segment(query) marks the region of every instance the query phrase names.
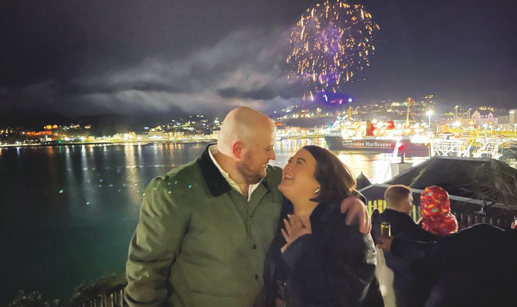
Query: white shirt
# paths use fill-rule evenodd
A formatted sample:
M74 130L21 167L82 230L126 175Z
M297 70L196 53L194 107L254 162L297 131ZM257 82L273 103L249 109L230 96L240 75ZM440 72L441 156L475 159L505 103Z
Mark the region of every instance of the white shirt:
M219 165L214 156L214 153L217 152L217 145L213 145L209 147L209 155L211 159L217 168L218 168L222 175L231 187L241 194L243 194L239 186L234 180L230 178L228 173ZM261 183L263 179L262 180L255 184L250 184L248 188L248 194L247 198L248 202L251 200L251 196L252 194L258 187Z

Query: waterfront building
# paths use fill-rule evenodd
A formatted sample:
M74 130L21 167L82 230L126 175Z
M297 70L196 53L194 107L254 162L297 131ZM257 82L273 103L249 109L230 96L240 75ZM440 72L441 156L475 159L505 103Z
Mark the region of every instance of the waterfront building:
M487 109L477 109L472 115L472 120L477 127L480 127L486 124L487 125L496 125L498 124L497 117L494 117L494 116L493 112Z

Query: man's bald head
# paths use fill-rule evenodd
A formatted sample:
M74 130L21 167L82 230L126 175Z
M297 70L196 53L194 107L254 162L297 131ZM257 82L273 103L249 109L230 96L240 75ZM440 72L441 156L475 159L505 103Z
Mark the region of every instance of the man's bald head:
M240 107L231 111L224 120L219 134L217 146L219 152L224 156L219 158L222 161L226 160L225 166L236 169L236 171L233 175L241 178L247 184L254 184L258 182L267 175L267 166L270 160L276 160L276 155L274 149L274 145L276 141L276 128L274 122L267 116L255 110L245 107Z
M239 107L228 113L222 124L217 143L219 151L228 156L233 156L232 149L236 142L242 142L248 150L260 137L264 137L264 135L271 135L275 133L276 129L274 123L267 115L247 107Z

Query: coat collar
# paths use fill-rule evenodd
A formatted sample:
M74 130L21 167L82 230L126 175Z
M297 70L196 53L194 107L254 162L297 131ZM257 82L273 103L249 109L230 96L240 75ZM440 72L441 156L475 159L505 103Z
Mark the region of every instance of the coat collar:
M414 224L414 222L410 215L406 213L401 212L393 209L387 208L386 208L382 214L380 214L390 219L396 220L395 219L400 222L404 221L405 222L409 222L412 224Z
M217 197L221 195L230 191L232 186L228 183L210 157L209 152L209 147L216 144L209 144L206 148L202 155L198 160L203 176L209 190L213 197ZM269 190L269 186L267 183L266 179L262 180L262 184Z
M318 204L314 209L310 216L311 224L322 223L328 222L328 221L336 216L341 214L340 207L340 202L336 201L337 202L323 202ZM285 198L282 204L280 221L287 218L287 214L294 214L294 206L289 200ZM280 232L280 229L284 227L283 222L280 222L277 231Z

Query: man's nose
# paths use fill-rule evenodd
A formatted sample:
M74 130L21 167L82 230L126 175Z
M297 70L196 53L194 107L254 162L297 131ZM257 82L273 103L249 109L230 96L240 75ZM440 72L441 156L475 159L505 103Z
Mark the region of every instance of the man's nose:
M269 158L271 160L276 160L276 154L274 149L272 149L270 153Z

